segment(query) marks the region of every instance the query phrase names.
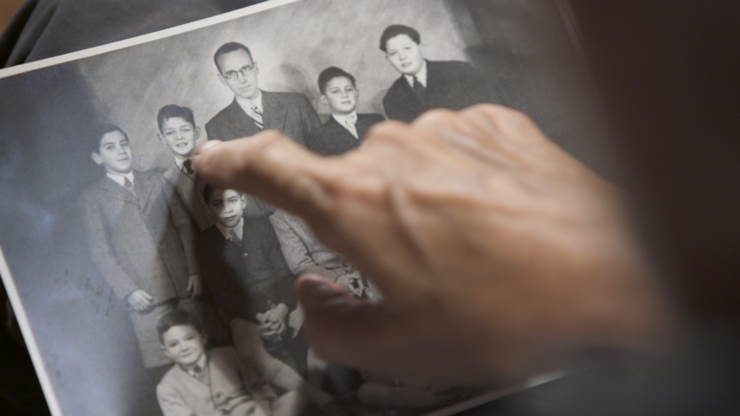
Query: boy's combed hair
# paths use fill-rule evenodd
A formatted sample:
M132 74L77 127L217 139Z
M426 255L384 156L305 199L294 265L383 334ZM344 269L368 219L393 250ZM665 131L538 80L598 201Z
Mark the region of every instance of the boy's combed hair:
M210 198L215 190L218 189L209 183L207 183L204 188L203 191L203 197L206 204L209 205L210 203Z
M220 73L221 69L219 63L219 58L223 55L240 50L245 51L253 62L253 58L250 49L246 46L240 43L236 42L230 42L225 44L218 48L218 49L214 54L213 60Z
M163 107L159 110L157 117L157 121L160 132L163 132L163 126L165 122L169 119L174 118L181 118L190 123L193 128L196 126L193 112L190 108L178 106L178 105L171 104Z
M203 328L199 321L190 312L183 310L176 310L171 312L160 319L157 325L157 332L161 343L163 343L163 336L170 328L177 326L191 326L199 333L203 334Z
M207 183L204 188L203 191L203 195L204 201L206 204L210 204L210 199L213 193L214 192L219 189L225 189L223 188L219 188L214 186L209 183ZM245 195L243 193L239 191L235 191L241 196Z
M129 137L125 131L116 125L109 123L100 123L92 128L89 137L89 144L91 152L100 153L100 143L102 139L106 134L117 131L123 134L127 141L129 141Z
M329 82L333 79L339 77L344 77L350 80L356 88L356 81L354 77L350 74L342 69L337 67L329 67L321 72L318 79L318 83L319 89L323 96L326 92L326 87Z
M387 44L388 40L400 35L406 35L410 37L415 43L420 44L421 42L421 37L418 31L411 27L403 25L395 24L387 27L384 31L381 36L380 43L380 48L382 51L387 53Z

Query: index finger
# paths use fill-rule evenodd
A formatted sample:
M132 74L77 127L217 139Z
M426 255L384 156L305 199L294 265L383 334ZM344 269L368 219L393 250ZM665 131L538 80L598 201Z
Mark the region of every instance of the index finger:
M210 141L197 148L192 158L194 167L202 177L215 186L242 191L256 196L274 205L300 215L307 216L316 211L326 211L331 204L331 199L320 179L323 173L335 169L336 163L311 153L276 131L265 131L251 137L225 142Z

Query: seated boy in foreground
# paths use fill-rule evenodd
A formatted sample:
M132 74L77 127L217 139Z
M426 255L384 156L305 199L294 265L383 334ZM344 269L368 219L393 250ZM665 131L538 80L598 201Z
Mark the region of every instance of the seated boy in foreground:
M206 351L204 346L205 340L201 326L194 316L183 310L177 310L163 317L158 324L157 329L165 355L176 364L165 375L157 386L157 397L164 416L273 416L296 415L301 407L299 393L295 391L290 391L278 398L270 387L255 373L247 368L239 359L233 347L224 347Z

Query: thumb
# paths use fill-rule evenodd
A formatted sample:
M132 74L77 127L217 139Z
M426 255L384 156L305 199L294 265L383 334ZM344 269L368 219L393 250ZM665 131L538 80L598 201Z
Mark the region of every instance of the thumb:
M304 329L307 340L316 353L325 360L350 367L370 371L382 371L390 364L381 361L387 355L382 353L394 344L391 325L387 325L394 321L395 314L384 304L371 302L353 297L341 285L321 276L308 274L300 277L296 285L296 292L300 303L305 313Z

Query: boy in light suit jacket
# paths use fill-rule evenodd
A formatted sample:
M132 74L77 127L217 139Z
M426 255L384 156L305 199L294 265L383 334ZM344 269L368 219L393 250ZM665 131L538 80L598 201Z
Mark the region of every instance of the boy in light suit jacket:
M292 416L298 414L305 405L297 390L290 391L278 398L272 389L252 370L247 367L238 357L233 347L223 347L206 351L205 346L205 336L199 323L192 315L185 311L175 311L161 318L157 327L162 350L175 364L163 377L157 387L157 397L164 416Z
M83 192L81 202L87 237L93 261L118 298L125 302L131 317L144 365L147 369L170 363L159 347L156 325L160 318L176 308L188 309L210 324L216 319L211 309L195 299L201 294L201 281L194 253L194 228L187 210L178 195L172 191L163 175L153 171L137 171L132 168L133 155L127 134L115 125L105 124L98 127L91 137L91 159L105 169L105 174L99 181ZM216 324L208 328L218 328Z

